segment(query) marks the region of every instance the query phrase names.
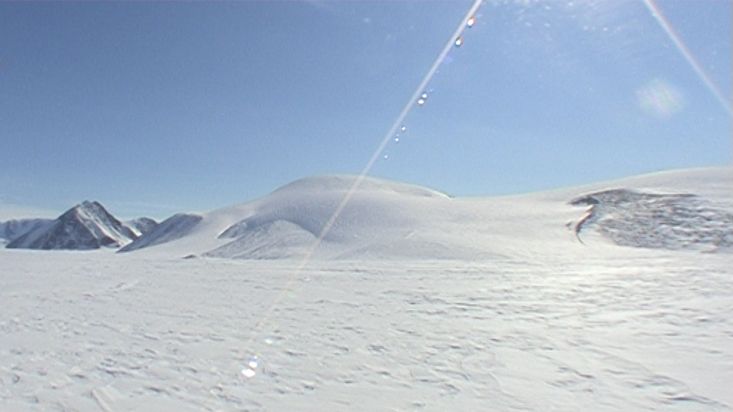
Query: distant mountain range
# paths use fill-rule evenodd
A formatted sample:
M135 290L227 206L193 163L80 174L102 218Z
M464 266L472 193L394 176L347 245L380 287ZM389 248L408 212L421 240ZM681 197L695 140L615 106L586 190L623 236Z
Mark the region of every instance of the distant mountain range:
M49 224L53 219L34 218L32 219L21 219L11 220L4 222L0 222L0 241L7 243L30 231Z
M25 219L8 221L0 224L0 237L8 242L7 248L52 250L53 249L76 250L87 250L105 247L117 248L127 244L155 228L158 224L151 218L141 218L126 222L122 222L109 213L98 201L84 201L65 212L56 219Z
M97 202L83 202L53 220L33 219L11 221L0 224L0 236L8 241L7 248L89 250L103 247L118 248L120 252L143 251L175 257L202 256L224 258L259 259L434 259L485 260L520 254L536 255L546 253L604 251L612 253L618 247L712 252L733 251L733 167L720 167L663 172L547 192L488 198L454 198L427 188L379 179L350 176L324 176L301 179L280 188L263 198L201 214L177 214L159 223L146 217L122 223Z

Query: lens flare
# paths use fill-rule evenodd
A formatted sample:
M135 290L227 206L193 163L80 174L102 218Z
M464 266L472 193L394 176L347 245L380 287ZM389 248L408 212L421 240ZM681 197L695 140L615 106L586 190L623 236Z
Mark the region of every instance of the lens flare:
M641 109L645 112L657 117L665 119L670 117L681 110L684 105L684 99L680 91L666 82L660 79L654 79L644 86L637 90L636 94L638 103Z
M733 109L730 102L726 99L724 95L703 68L694 55L689 49L663 13L660 7L656 4L654 0L643 0L644 4L675 46L679 52L695 72L706 87L715 97L730 116L733 116Z
M330 231L353 196L377 161L381 158L388 159L388 154L382 155L387 145L391 142L393 137L398 130L405 131L404 120L413 108L415 103L427 89L427 86L448 54L454 46L455 39L459 37L465 28L469 19L477 13L484 0L474 0L469 9L454 32L449 38L413 93L386 133L366 164L354 181L330 217L321 229L320 233L310 246L298 265L289 277L281 292L275 298L259 319L252 329L252 335L248 342L252 343L257 337L258 333L270 319L274 310L290 291L295 280L311 260L315 252L320 246L326 236ZM255 372L250 368L244 368L241 373L248 378L254 377Z

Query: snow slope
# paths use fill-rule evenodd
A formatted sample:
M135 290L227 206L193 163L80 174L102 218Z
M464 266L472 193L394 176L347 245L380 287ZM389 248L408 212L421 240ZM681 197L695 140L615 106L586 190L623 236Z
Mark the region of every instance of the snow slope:
M525 195L493 198L452 198L430 189L372 178L365 179L351 198L315 250L313 257L317 259L426 259L486 260L502 256L553 253L558 248L577 251L579 247L604 248L604 242L624 246L715 251L729 248L733 238L731 223L733 212L731 168L711 168L660 173L586 186ZM157 252L174 256L200 255L230 258L263 259L300 258L310 253L325 226L353 184L354 176L325 176L304 179L291 183L256 201L214 211L195 218L173 217L172 221L128 245L123 252L155 246ZM600 235L602 242L594 241L592 234Z
M144 235L119 250L123 252L131 251L156 245L169 242L185 236L196 226L201 219L199 215L185 214L176 214L157 225Z

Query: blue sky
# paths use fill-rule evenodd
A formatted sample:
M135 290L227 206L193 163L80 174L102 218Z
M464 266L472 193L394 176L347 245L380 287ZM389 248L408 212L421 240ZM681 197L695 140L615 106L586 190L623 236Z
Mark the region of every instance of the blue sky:
M83 199L97 199L123 218L144 214L162 218L178 211L202 211L254 199L292 180L311 175L360 172L470 6L472 1L301 1L242 2L0 3L0 203L60 212ZM411 111L405 123L409 130L398 143L391 143L370 174L432 187L454 195L489 195L527 192L671 168L731 164L731 116L705 85L641 1L524 1L487 1L479 11L476 24L464 33L464 45L452 50L429 85L428 103ZM731 2L726 0L656 0L658 6L715 85L731 100Z

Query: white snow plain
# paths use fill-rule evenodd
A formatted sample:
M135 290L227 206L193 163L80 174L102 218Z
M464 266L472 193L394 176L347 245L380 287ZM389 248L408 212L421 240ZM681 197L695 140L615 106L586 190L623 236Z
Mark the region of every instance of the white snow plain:
M303 247L313 241L302 214L284 208L299 200L290 186L258 201L205 214L198 223L170 241L128 253L0 250L0 410L154 411L161 410L375 411L654 410L712 411L733 409L733 259L730 250L705 247L692 250L668 250L618 246L590 228L580 243L572 228L587 214L587 208L570 205L571 200L587 193L620 188L659 193L696 194L712 209L733 212L733 173L730 167L670 172L530 195L480 199L451 199L431 191L374 180L367 182L378 194L363 192L352 206L367 205L369 210L352 209L312 260L302 261ZM265 260L215 258L213 252L237 238L219 238L223 231L252 216L262 223L274 214L278 216L265 232L247 233L244 246L219 255L242 258L256 242L266 248ZM328 178L295 185L316 209ZM283 239L285 253L277 256L277 239ZM382 207L386 197L397 210ZM197 259L180 259L192 253Z

